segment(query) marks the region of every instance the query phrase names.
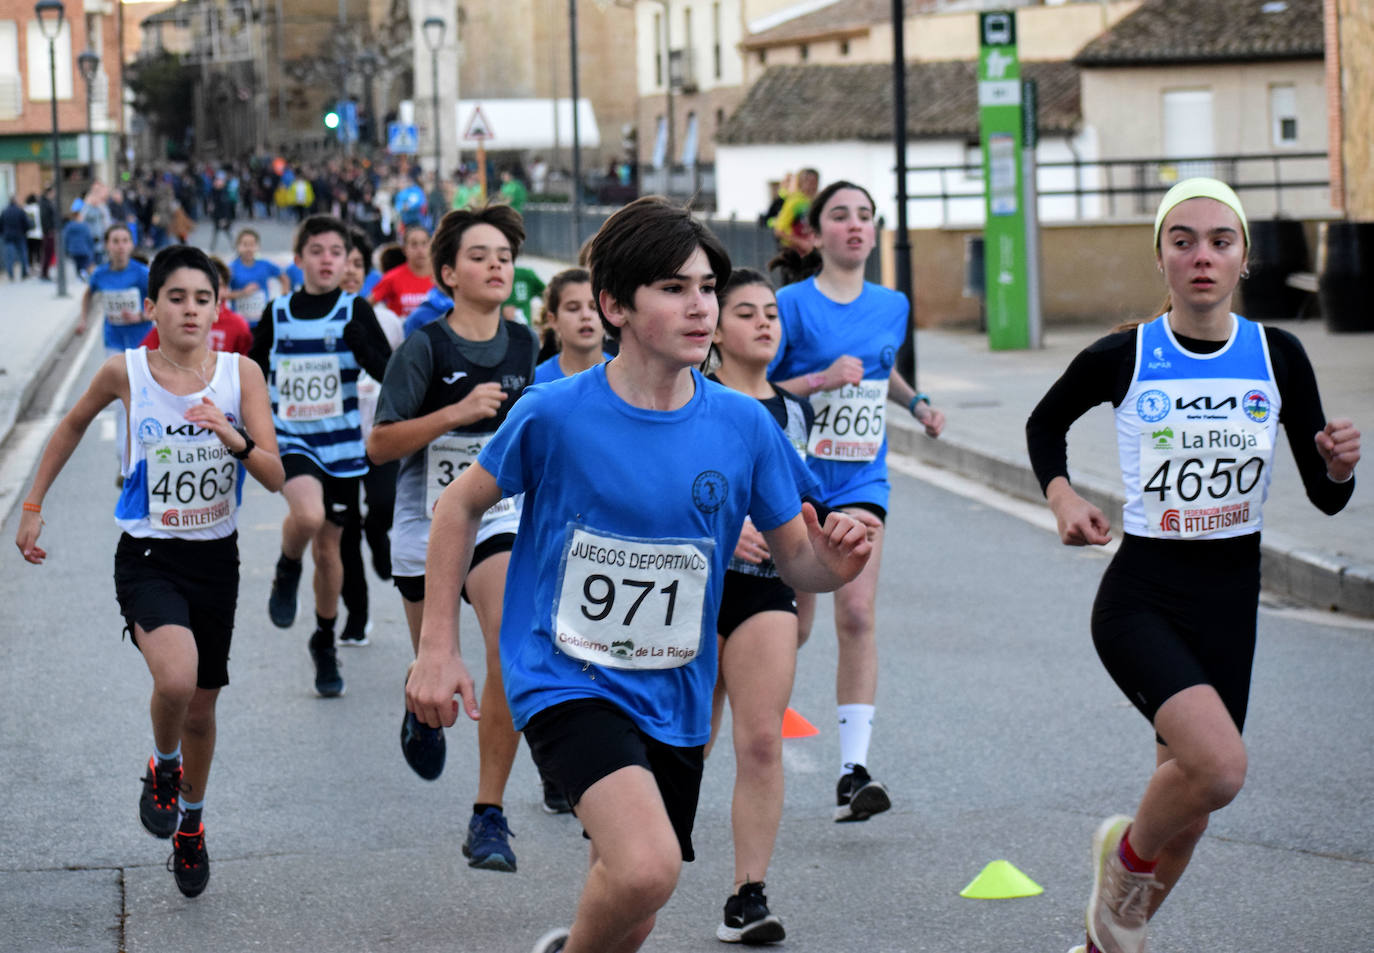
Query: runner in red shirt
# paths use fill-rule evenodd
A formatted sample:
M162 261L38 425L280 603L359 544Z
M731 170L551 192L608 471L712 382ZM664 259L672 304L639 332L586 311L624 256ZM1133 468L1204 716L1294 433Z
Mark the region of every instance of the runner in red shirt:
M430 260L430 236L423 226L413 225L406 229L403 246L406 258L405 263L386 272L372 290L369 299L372 304L383 304L393 312L404 319L422 302L434 286L432 264Z

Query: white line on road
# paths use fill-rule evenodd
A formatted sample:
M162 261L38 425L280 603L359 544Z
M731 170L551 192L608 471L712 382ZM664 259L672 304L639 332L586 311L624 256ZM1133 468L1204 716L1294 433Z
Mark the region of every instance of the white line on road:
M91 353L101 336L97 332L88 335L54 395L49 412L41 417L17 424L12 430L6 442L6 452L0 460L0 523L7 521L11 512L20 499L20 495L44 446L63 415L67 400L81 375Z
M936 487L990 507L1058 535L1057 523L1048 505L1033 503L1010 496L951 471L939 468L905 457L889 454L888 463L890 468ZM1346 614L1305 607L1274 603L1266 597L1261 601L1260 610L1268 614L1305 623L1374 632L1374 619L1366 619ZM1113 555L1119 547L1119 538L1102 547L1084 547L1085 552L1100 551Z

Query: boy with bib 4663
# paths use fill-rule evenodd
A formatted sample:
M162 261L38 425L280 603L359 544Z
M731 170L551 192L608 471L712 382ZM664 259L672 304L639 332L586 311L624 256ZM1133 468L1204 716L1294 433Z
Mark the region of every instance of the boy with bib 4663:
M264 379L257 367L241 355L209 351L206 341L217 312L218 274L204 252L184 245L163 249L152 262L143 314L156 323L161 340L157 349L131 348L105 360L82 397L61 421L45 449L24 507L16 542L26 561L40 565L48 555L39 545L44 498L96 415L116 399L126 406L131 424L125 484L114 513L122 532L115 556L115 588L128 634L142 654L153 680L151 708L154 750L147 767L139 809L142 825L159 838L173 837L173 853L168 862L181 893L193 898L204 890L210 874L201 812L215 743L215 706L220 689L228 683L228 658L239 585L236 520L246 474L273 492L284 482Z

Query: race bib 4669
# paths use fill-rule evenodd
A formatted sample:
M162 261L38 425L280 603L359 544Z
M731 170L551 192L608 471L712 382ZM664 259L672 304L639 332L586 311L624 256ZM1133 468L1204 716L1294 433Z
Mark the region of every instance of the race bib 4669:
M344 413L339 359L337 355L319 355L315 356L281 358L276 369L276 379L279 396L279 414L285 421L307 421L327 419L340 416Z

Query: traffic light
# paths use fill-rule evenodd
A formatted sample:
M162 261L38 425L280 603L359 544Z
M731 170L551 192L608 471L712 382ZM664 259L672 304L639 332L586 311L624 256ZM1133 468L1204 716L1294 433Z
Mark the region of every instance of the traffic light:
M323 114L323 123L326 128L332 131L338 128L340 120L338 111L334 108L330 108Z

